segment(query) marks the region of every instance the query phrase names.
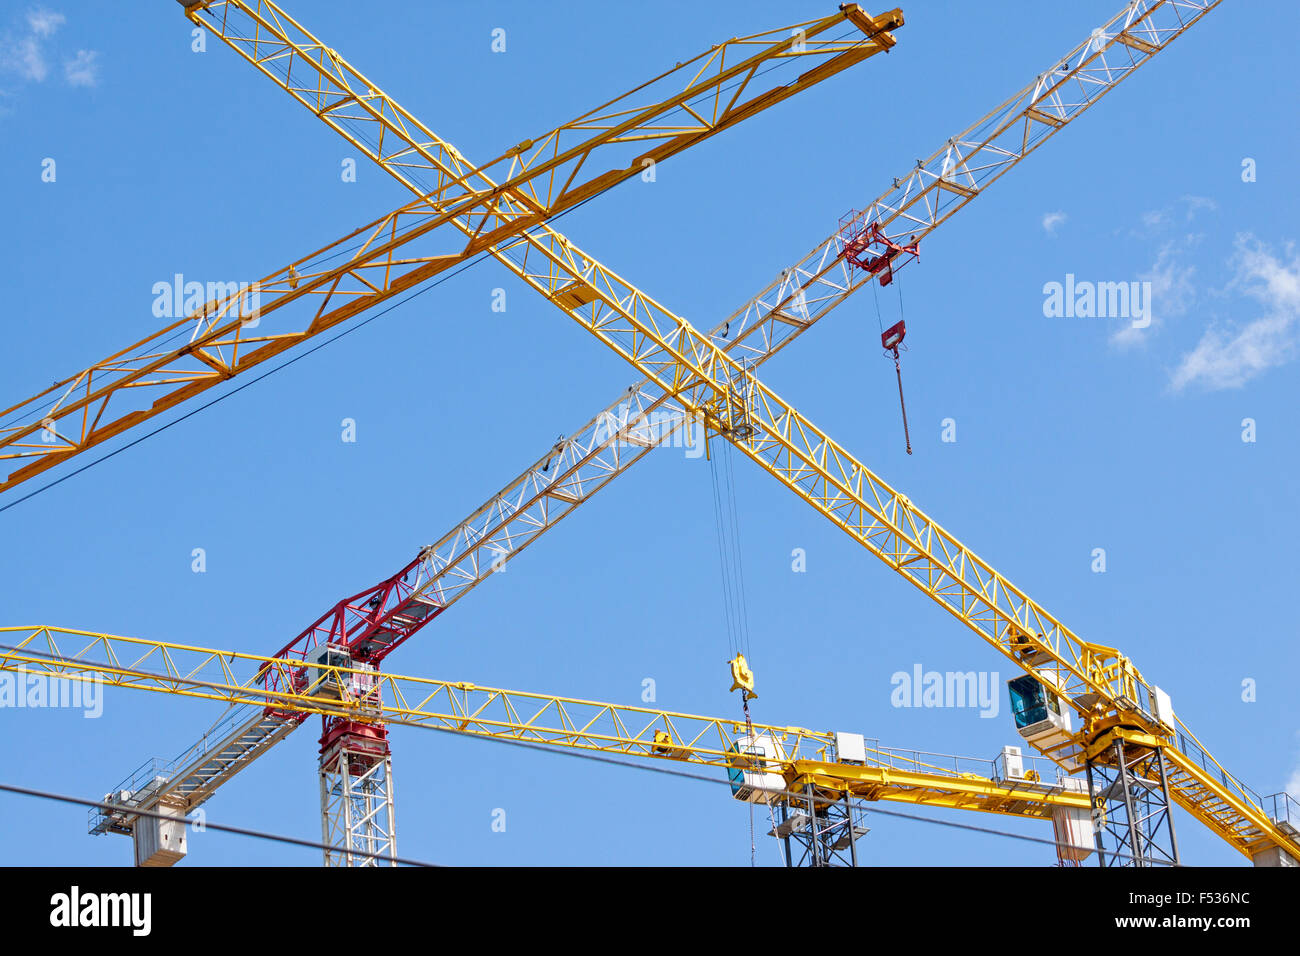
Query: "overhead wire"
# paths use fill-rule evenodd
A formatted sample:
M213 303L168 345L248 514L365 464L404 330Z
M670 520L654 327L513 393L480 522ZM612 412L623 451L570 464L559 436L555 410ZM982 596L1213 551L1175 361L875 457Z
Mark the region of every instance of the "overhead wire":
M12 502L0 506L1 513L48 490L129 448L150 438L249 387L342 338L481 262L488 253L480 253L458 268L422 286L407 296L281 364L138 438ZM727 443L723 467L733 529L732 537L734 565L738 587L729 587L725 544L720 536L719 549L723 572L729 634L734 634L734 648L743 650L751 648L739 537L739 516L736 510L734 472L732 467L730 443ZM1059 849L1067 844L991 828L940 820L873 807L873 813L1055 846ZM570 756L718 784L729 781L677 769L629 762L585 751L557 751ZM330 849L325 844L224 825L205 823L206 828L322 849ZM104 808L106 805L80 798L0 784L0 790ZM509 738L478 737L552 753L558 753L552 746ZM720 531L725 523L718 477L714 470L715 515ZM359 242L313 261L329 261L360 247L364 242ZM553 222L585 205L594 195L549 219ZM464 735L461 731L425 724L411 726ZM437 864L393 858L408 865L432 866ZM140 815L174 819L161 814L133 811ZM877 295L876 304L878 324L884 331ZM359 137L375 150L374 142L360 133ZM719 89L724 92L739 86L739 81ZM777 67L773 64L754 75L762 75ZM836 42L855 32L850 30L832 40ZM415 222L414 229L431 218L433 214ZM787 792L773 795L799 797L803 795ZM427 187L416 173L412 179ZM717 94L703 94L697 102ZM901 312L903 299L899 288L899 299ZM54 403L55 399L42 406L41 410ZM183 328L171 337L183 334ZM751 846L753 840L751 816ZM287 70L281 75L287 78Z
M403 865L421 867L438 867L442 865L382 853L357 849L341 850L337 847L311 840L226 824L215 823L205 818L201 825L202 831L210 830L326 851L335 851L352 855L374 858L386 862L390 861ZM0 791L25 796L78 805L109 811L121 808L99 801L33 788L24 787L12 784L0 783ZM183 822L188 826L192 825L199 826L196 821L159 812L133 808L132 815L169 822Z
M731 780L667 765L670 761L642 763L580 748L497 735L482 735L447 726L398 718L387 718L382 723L501 743L555 755L585 759L596 762L731 787ZM871 813L907 819L1047 845L1060 849L1078 849L1071 844L992 828L887 810L873 804ZM114 669L116 675L159 680L174 680L174 678L135 667L118 665ZM60 655L23 648L24 654L84 667L87 662L80 659L69 659ZM785 790L771 790L770 796L807 801L807 794ZM194 685L219 686L190 676L187 681ZM16 651L20 649L0 644L0 651ZM1126 857L1121 851L1107 851L1109 856ZM53 678L71 679L51 672ZM71 798L77 802L83 798Z
M209 407L253 384L291 365L299 359L367 324L371 321L480 262L488 253L478 255L456 270L420 287L409 296L341 332L337 335L288 361L265 372L251 382L244 383L200 407L173 420L132 442L120 447L112 452L34 491L0 507L0 513L49 489L128 448ZM719 87L717 92L700 94L694 101L686 101L693 105L748 83L778 67L779 63L774 62L766 68L757 71L745 80L737 80L730 84ZM350 246L345 246L332 253L313 258L310 263L317 264L329 261L363 246L369 240L358 240ZM16 423L28 420L61 400L55 396L36 408L22 412ZM380 155L379 147L371 137L349 125L350 132L367 145L375 155ZM596 197L592 196L550 218L549 222L557 221L569 213L577 210ZM288 80L288 70L273 61L268 67L287 84ZM426 197L431 192L426 181L413 170L410 175L413 182L425 189ZM838 43L847 37L855 34L856 30L850 29L831 39L828 43ZM408 227L408 231L428 222L435 215L431 213ZM189 330L180 328L161 344L173 341ZM519 237L515 236L504 241L512 245ZM236 38L248 41L249 37Z
M54 480L27 494L0 506L0 514L123 452L223 401L339 340L482 262L490 253L485 251L475 255L458 267L422 284L408 295L348 326L336 334L249 380L242 382L211 400L116 448L104 455ZM593 195L551 218L555 221L580 208L595 198Z

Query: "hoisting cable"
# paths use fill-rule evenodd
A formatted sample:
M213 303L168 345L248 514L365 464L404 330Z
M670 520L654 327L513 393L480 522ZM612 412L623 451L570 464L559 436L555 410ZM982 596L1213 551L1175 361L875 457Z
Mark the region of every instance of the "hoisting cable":
M882 313L879 302L877 286L876 282L873 281L869 282L872 289L878 323L878 331L883 335L884 330Z
M735 452L731 444L727 443L722 454L726 484L726 491L730 506L731 518L731 539L733 555L732 567L735 579L732 589L737 601L737 614L740 630L740 650L748 656L752 658L752 646L748 615L747 597L743 561L743 549L741 541L741 522L737 505L734 459Z
M893 350L897 376L906 447L907 454L911 455L912 451L901 378L901 368L898 349L896 346ZM905 316L901 286L901 281L895 283L898 291L900 321L899 325L900 331L899 342L901 343L902 335L905 330Z
M901 365L899 359L899 347L905 333L905 320L900 282L893 283L898 287L899 305L899 321L887 330L883 329L883 319L878 296L877 283L873 280L871 284L882 345L885 349L886 358L892 354L895 365L907 454L912 454L901 376Z
M740 539L740 514L737 502L733 449L730 442L725 442L719 453L709 457L722 581L724 605L734 689L741 687L746 731L752 747L754 732L748 703L753 687L753 678L745 661L751 647L743 566L743 549ZM751 859L751 867L757 867L757 850L754 807L751 801L748 812Z
M894 348L893 353L900 400L900 406L905 437L906 451L908 455L912 455L912 448L910 444L910 436L907 419L901 376L901 367L898 349Z
M710 458L710 470L721 581L728 652L733 655L739 651L737 635L739 631L738 623L734 619L734 603L731 592L731 578L728 565L728 548L726 544L725 512L722 505L717 463L715 458Z

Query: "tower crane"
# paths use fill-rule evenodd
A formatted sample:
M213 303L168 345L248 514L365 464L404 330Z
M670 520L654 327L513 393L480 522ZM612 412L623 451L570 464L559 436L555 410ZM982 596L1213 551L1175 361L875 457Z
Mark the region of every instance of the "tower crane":
M1267 814L1260 797L1222 768L1173 712L1167 694L1147 682L1119 649L1084 641L837 444L686 320L569 244L556 271L552 249L524 232L520 246L495 252L524 280L704 422L1017 664L1035 684L1012 689L1027 740L1067 770L1101 778L1100 792L1117 839L1127 842L1131 857L1141 863L1178 862L1168 803L1177 803L1255 861L1300 861L1300 845ZM1085 63L1105 66L1108 51L1133 61L1150 55L1217 4L1164 2L1131 3L1114 22L1117 29L1096 31L1079 52ZM840 258L850 249L860 269L872 278L892 277L893 264L909 247L882 230L869 212L852 217L857 226L840 234ZM970 198L977 186L960 147L952 143L935 191ZM1018 116L1027 136L1035 123L1056 128L1052 113L1034 105ZM745 430L731 428L738 394L745 407ZM885 244L873 258L863 259L863 250L882 238ZM1071 706L1084 724L1077 732L1067 717ZM1051 94L1062 96L1053 76Z
M540 243L496 252L517 274L676 399L687 415L700 418L1019 665L1033 683L1012 688L1026 738L1066 769L1101 778L1115 839L1126 842L1138 862L1178 862L1168 805L1172 799L1255 861L1292 861L1300 857L1289 823L1270 818L1260 797L1222 768L1174 714L1167 695L1149 683L1117 649L1081 640L758 381L751 366L736 360L670 310L570 245L558 271ZM1038 81L1039 98L1014 113L1012 125L1026 141L1059 130L1075 107L1110 89L1078 66L1111 78L1114 60L1131 68L1156 53L1218 3L1134 1ZM916 255L919 232L884 229L877 210L852 213L838 237L836 258L868 279L892 281L894 269ZM974 143L950 141L929 193L903 197L901 219L936 223L983 188ZM745 407L745 434L731 427L738 394ZM1061 708L1062 697L1085 725L1075 732Z
M1300 861L1300 846L1269 817L1257 796L1221 766L1174 713L1168 695L1145 680L1130 660L1115 648L1082 639L789 404L682 317L605 269L598 276L578 250L570 249L571 272L596 276L575 293L572 284L557 285L553 274L521 266L522 276L591 334L674 397L688 414L701 417L704 423L1024 670L1039 685L1039 693L1014 699L1026 705L1025 739L1067 769L1103 778L1109 817L1120 820L1133 857L1142 862L1179 862L1167 805L1173 800L1247 856ZM1057 713L1048 730L1036 734L1034 714L1050 709ZM1084 726L1074 731L1061 703L1078 712ZM734 428L736 402L744 403L743 430ZM1163 838L1140 834L1159 825L1166 830Z
M1081 861L1093 852L1090 800L1073 779L1036 769L1012 747L994 762L881 747L860 734L768 725L385 673L342 654L313 663L63 628L0 627L0 670L225 703L236 709L280 714L297 721L314 714L353 725L353 733L377 743L370 753L353 752L333 773L321 769L322 822L327 864L379 864L396 856L392 803L383 794L391 768L385 741L388 725L423 727L552 748L677 762L725 770L734 799L767 806L787 864L856 863L856 841L863 832L860 801L883 801L1050 820L1063 858ZM185 818L200 801L194 793L168 789L168 768L151 762L90 813L92 830L133 834L138 863L169 866L185 856Z
M559 265L569 241L549 228L522 240L520 234L643 171L647 164L659 162L765 110L894 45L891 30L903 24L900 11L870 19L853 3L834 15L724 42L537 139L525 139L485 166L473 167L450 145L368 95L365 77L346 71L350 87L338 93L298 83L291 69L313 64L322 76L341 60L320 43L285 61L274 32L296 26L274 3L182 2L190 16L201 10L217 18L222 37L233 42L237 20L249 28L250 57L269 75L282 63L288 89L327 121L367 115L416 132L420 154L435 179L418 199L263 278L249 289L200 290L184 304L185 317L0 413L0 493L334 327L366 309L478 255L517 243L541 250ZM410 145L381 133L373 148L398 165L411 159ZM848 40L832 34L847 25L870 31ZM804 70L793 80L782 82L795 67Z
M1053 70L1038 78L1028 99L1010 100L1007 109L998 111L992 134L985 139L969 136L956 138L929 163L921 165L913 176L895 185L901 196L886 195L875 207L901 221L895 239L885 238L901 248L903 233L912 228L909 240L920 232L923 224L932 229L1004 171L1134 69L1178 35L1217 3L1189 4L1153 3L1130 5ZM894 266L904 263L887 244L875 259L865 259L866 266L857 273L837 250L856 244L860 256L862 232L839 232L833 244L820 247L821 257L815 270L795 271L806 283L798 286L783 281L767 301L777 298L776 306L758 314L765 320L751 322L747 329L778 327L800 313L800 303L807 313L805 287L821 282L835 293L846 294L859 283L881 275L878 256L884 256L891 277ZM992 610L982 609L997 634L993 639L1006 642L1005 652L1015 644L1017 653L1040 654L1013 621L1038 619L1038 608L1017 592L1007 592L1005 582L995 575L983 581L985 588L991 587L994 598L1010 601L999 617L996 601ZM1121 685L1132 675L1114 650L1093 645L1077 656L1085 671L1094 665L1100 669L1124 675ZM933 586L922 583L919 577L912 579L923 589L948 590L947 598L937 592L931 595L941 600L967 595L950 580L946 580L941 564L926 569ZM1190 764L1199 761L1204 776L1212 777L1221 771L1192 738L1188 740L1180 729L1180 743ZM961 565L971 560L975 585L981 584L981 576L992 571L962 549L940 538L939 544L945 548L952 545ZM1258 809L1260 801L1224 772L1221 783L1228 790L1244 796L1246 802ZM1077 649L1068 638L1062 642L1054 624L1046 629L1046 644L1057 644L1073 655ZM1203 793L1205 814L1212 817L1218 812L1220 797L1211 789L1208 796ZM464 550L478 556L478 550L486 535L465 535ZM866 224L866 234L874 239L871 227L881 228L869 209L864 213L852 218ZM1240 809L1231 805L1236 796L1223 804L1228 812L1220 814L1229 826ZM560 496L551 494L548 482L542 481L537 484L552 503ZM1021 152L1008 151L1004 143L1018 139L1022 142ZM844 284L834 281L837 269L849 274L850 280ZM479 579L484 562L478 561L469 585ZM928 540L936 529L922 522L919 526ZM521 534L538 533L550 524L539 523ZM633 437L632 429L619 430L619 441ZM1256 834L1247 826L1235 832L1248 838ZM388 622L408 626L400 612ZM442 608L433 601L425 613L425 617ZM794 334L811 324L794 322ZM546 473L551 465L550 455L539 470ZM1059 669L1062 663L1049 657L1047 661ZM891 506L902 504L895 499L886 498ZM824 296L833 307L832 291ZM391 594L402 593L394 582ZM394 628L402 639L410 635ZM604 480L619 472L605 472ZM920 560L901 551L911 561ZM1170 18L1166 24L1160 21L1161 16ZM893 530L886 527L885 538ZM1077 90L1073 96L1063 92ZM761 309L765 303L755 299ZM749 309L741 310L749 318ZM1126 61L1115 62L1121 55ZM633 462L639 455L630 456Z

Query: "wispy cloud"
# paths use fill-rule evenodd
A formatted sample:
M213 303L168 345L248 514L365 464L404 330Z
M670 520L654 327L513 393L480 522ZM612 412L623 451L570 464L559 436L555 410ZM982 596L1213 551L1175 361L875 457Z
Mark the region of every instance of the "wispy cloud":
M1143 213L1140 218L1143 229L1139 234L1149 235L1160 232L1176 224L1192 222L1201 211L1214 212L1218 207L1217 202L1208 197L1185 195L1172 203L1155 210L1150 210Z
M1166 210L1152 210L1143 213L1141 219L1143 226L1149 229L1157 229L1168 221L1169 215Z
M1252 236L1239 236L1236 243L1235 276L1228 288L1238 288L1263 305L1263 314L1242 324L1212 324L1206 329L1197 345L1184 355L1171 376L1170 387L1174 392L1196 387L1212 391L1239 387L1269 369L1290 362L1297 353L1297 320L1300 316L1300 256L1293 245L1288 245L1280 258Z
M65 22L65 16L40 8L29 10L26 16L28 31L19 36L7 35L0 40L0 70L18 74L22 79L41 83L49 73L42 41L53 35Z
M1210 198L1191 195L1185 195L1179 201L1185 216L1185 221L1189 222L1193 220L1198 212L1203 210L1212 212L1218 210L1218 205L1216 201Z
M1042 218L1041 225L1045 232L1049 235L1054 235L1058 227L1064 224L1068 217L1064 212L1058 211L1046 213Z
M27 11L24 26L18 25L0 37L0 73L15 75L25 82L43 83L51 73L47 44L67 21L63 14L39 7ZM98 85L98 67L96 51L78 50L73 58L64 60L64 78L70 86L87 87Z
M1166 319L1185 315L1197 295L1193 282L1195 267L1186 263L1187 253L1200 242L1200 235L1191 234L1162 244L1150 269L1138 275L1139 281L1150 283L1150 296L1148 303L1150 323L1142 327L1126 323L1113 332L1109 340L1113 346L1126 350L1144 344Z
M0 70L18 74L22 79L41 83L48 75L48 67L40 41L36 36L30 35L14 40L7 37L0 46Z
M78 50L74 59L65 61L64 67L66 81L72 86L94 87L98 83L98 74L97 51Z
M61 14L49 11L42 8L38 8L27 12L27 21L33 34L42 37L51 36L61 26L66 22L66 18Z

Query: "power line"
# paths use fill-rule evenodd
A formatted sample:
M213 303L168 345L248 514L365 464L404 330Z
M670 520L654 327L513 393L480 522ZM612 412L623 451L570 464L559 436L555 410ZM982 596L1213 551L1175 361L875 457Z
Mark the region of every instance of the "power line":
M607 755L584 750L556 749L555 745L550 745L508 737L480 736L451 728L422 723L409 725L424 729L512 745L563 756L585 759L606 764L683 778L716 785L730 786L730 781L713 776L657 764L632 762ZM1064 842L977 825L946 820L880 808L878 801L865 801L873 803L869 813L943 826L1065 849L1078 850L1078 846ZM806 802L808 794L785 790L766 791L772 796L778 796ZM1108 856L1133 859L1130 854L1108 851Z
M248 388L354 332L395 309L432 289L482 260L484 253L479 255L452 272L416 290L406 297L350 326L333 336L271 369L266 371L207 402L82 466L13 501L0 506L0 514L94 467L184 421Z
M249 381L196 408L87 464L19 498L0 507L0 513L36 496L144 441L216 404L341 338L480 262L488 254L484 251L459 268L423 286L409 296L349 327L340 333ZM596 197L590 196L546 221L555 222L585 205ZM325 262L363 244L360 242L314 261ZM419 175L413 173L411 179L426 190L424 199L433 193ZM366 136L353 131L373 150L378 154L377 146ZM55 403L58 399L51 399L31 413L37 413ZM754 75L759 77L776 68L775 63ZM512 245L526 232L503 240ZM415 228L433 218L431 214L409 228ZM740 81L735 81L732 86L720 88L720 92L725 92L739 85ZM830 42L838 42L854 32L848 31ZM179 330L166 341L174 340L183 330ZM702 94L700 99L706 99L710 94ZM287 72L282 77L287 80Z
M230 825L213 823L204 819L201 830L212 830L243 836L327 851L339 849L323 843L285 835ZM58 802L74 804L109 811L123 809L109 804L64 794L0 783L0 791ZM389 860L404 865L423 867L437 867L441 865L357 849L349 849L349 854L376 858L385 861ZM187 826L195 825L195 821L148 810L134 809L129 811L134 815L171 822L185 822Z
M333 336L273 368L139 437L15 500L0 506L0 514L86 471L128 449L217 404L346 336L482 262L490 254L484 250L459 267L424 284L407 296L353 324ZM548 220L554 222L581 208L596 197L592 195ZM521 233L502 241L511 245L523 238Z
M381 721L389 725L405 726L508 744L545 753L585 759L595 762L730 787L730 780L662 764L633 762L607 754L509 737L476 734L435 724L390 717ZM880 808L874 800L870 813L944 826L1066 849L1078 850L1073 844L976 825L944 820ZM85 666L87 662L70 660L59 655L31 649L22 649L24 653L53 661ZM118 667L117 674L162 680L165 675L130 667ZM771 790L770 795L805 801L807 794L784 790ZM216 688L221 686L190 676L188 683ZM1111 850L1108 855L1132 860L1131 855ZM0 650L17 651L14 647L0 644ZM324 849L322 844L305 844Z

